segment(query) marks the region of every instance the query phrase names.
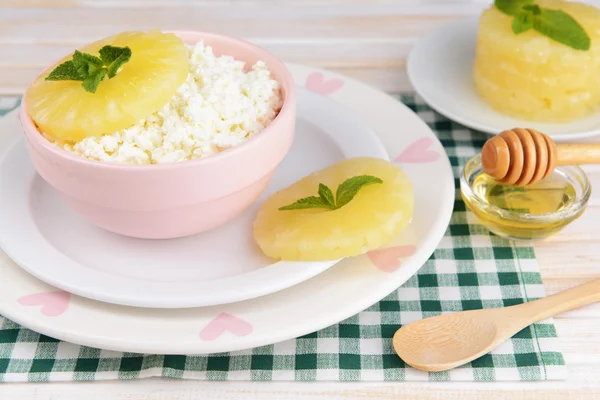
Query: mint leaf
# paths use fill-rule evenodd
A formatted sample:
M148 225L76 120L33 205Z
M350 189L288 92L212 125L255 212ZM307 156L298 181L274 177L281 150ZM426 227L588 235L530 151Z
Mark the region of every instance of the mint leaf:
M568 14L560 10L555 10L540 8L540 14L535 16L533 22L534 29L540 33L558 42L578 50L589 50L591 43L591 39L580 24Z
M352 200L361 188L367 185L378 183L382 183L382 180L376 177L367 175L360 176L356 176L347 180L340 185L337 190L336 195L336 207L341 208Z
M589 50L591 43L591 39L580 24L573 17L561 10L547 9L534 4L534 0L494 0L495 7L505 14L515 17L512 22L512 30L517 35L533 28L538 32L554 40L577 50Z
M129 47L118 47L114 46L106 45L99 50L100 59L102 60L105 65L109 65L115 61L120 57L125 54L131 55L131 51Z
M541 13L541 9L539 5L535 5L535 4L533 5L529 5L523 6L523 10L529 12L534 15L540 15Z
M109 78L114 77L122 65L130 60L132 53L129 47L117 47L108 45L99 50L100 58L107 67L107 71Z
M299 209L318 208L330 208L330 206L323 201L320 197L313 196L311 197L303 198L289 205L279 208L279 210L295 210Z
M118 72L121 66L130 60L132 53L129 47L116 47L107 45L99 50L100 57L85 53L75 50L71 60L65 62L56 67L45 79L50 81L65 80L70 80L83 81L82 86L85 90L91 93L95 93L99 84L108 76L109 79L114 77Z
M514 18L512 24L512 29L515 34L519 34L527 31L533 28L533 15L527 12L523 12Z
M323 184L319 184L319 188L318 193L321 199L324 203L329 205L331 209L335 209L335 201L333 193L329 187Z
M348 179L338 186L335 200L332 192L330 188L323 184L319 184L318 197L315 196L303 198L292 204L279 208L279 210L291 210L313 208L325 208L331 210L336 210L342 207L351 201L362 187L368 185L376 183L382 183L383 181L376 177L365 175L352 177Z
M45 79L50 81L65 80L83 80L72 61L66 61L55 68Z
M107 73L105 69L99 69L95 75L91 75L84 79L82 85L85 90L91 93L95 93L99 84L103 80Z
M523 7L528 5L533 4L534 0L495 0L494 3L495 7L499 9L502 12L508 15L513 16L517 16L522 11Z
M103 67L103 63L101 59L92 55L75 50L73 57L73 63L77 69L79 74L85 77L96 74L97 71Z

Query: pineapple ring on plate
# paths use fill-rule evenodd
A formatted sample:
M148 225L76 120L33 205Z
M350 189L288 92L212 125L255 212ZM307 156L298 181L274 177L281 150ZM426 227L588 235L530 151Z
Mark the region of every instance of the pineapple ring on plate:
M148 32L125 32L93 43L79 50L94 55L104 46L129 47L132 53L131 58L113 78L101 81L95 93L87 92L82 86L82 82L73 80L49 81L44 80L57 65L71 58L71 54L41 74L26 92L25 103L28 113L42 132L57 141L76 142L86 137L112 133L126 128L157 111L167 104L188 75L188 58L187 51L182 40L173 34L153 30Z
M259 211L254 223L254 237L259 246L268 257L285 260L300 261L330 260L359 255L387 244L397 237L408 224L413 214L414 202L414 194L412 185L406 174L399 168L384 160L375 158L352 158L337 163L304 178L285 189L274 194L266 200ZM353 199L337 210L317 209L279 210L280 207L286 206L302 198L316 195L320 183L325 184L335 193L338 186L347 179L361 175L369 175L382 179L382 183L369 185L361 188Z

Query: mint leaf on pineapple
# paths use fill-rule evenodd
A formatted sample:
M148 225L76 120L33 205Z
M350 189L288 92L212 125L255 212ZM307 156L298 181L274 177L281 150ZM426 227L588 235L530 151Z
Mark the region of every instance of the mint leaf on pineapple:
M538 6L540 5L531 4L533 5L529 5L523 6L523 10L526 12L529 12L534 15L540 15L541 13L541 8Z
M65 62L56 67L45 79L49 81L68 80L83 81L82 86L85 90L91 93L95 93L99 85L106 77L113 78L118 72L122 65L130 60L132 54L130 48L126 47L105 46L99 50L100 57L85 53L75 50L71 60Z
M131 50L127 47L119 47L107 45L99 50L99 55L101 60L107 65L112 63L124 55L130 58L131 54Z
M108 45L99 50L100 58L107 67L108 76L111 78L116 75L119 69L122 65L130 60L132 53L129 47L124 47L108 46Z
M60 64L50 73L46 79L51 81L56 80L79 80L79 81L83 80L72 61L67 61Z
M499 9L502 12L508 15L513 16L517 16L522 11L523 7L534 3L534 0L495 0L494 3L495 7Z
M314 196L303 198L289 205L279 208L279 210L292 210L314 208L323 208L331 210L335 210L340 208L349 203L356 195L361 188L367 185L378 183L383 183L383 181L377 177L366 175L361 175L348 179L338 186L335 200L331 189L320 182L318 191L319 197Z
M73 56L73 63L77 69L81 76L86 76L94 75L97 71L103 67L103 63L101 59L90 54L82 53L75 49Z
M318 192L319 196L324 203L327 204L333 209L335 208L335 201L333 193L329 187L323 184L319 184L319 188Z
M83 80L83 84L82 84L85 90L91 93L95 93L99 84L104 78L107 73L105 69L101 69L97 71L95 75L91 75L85 79Z
M361 188L367 185L378 183L382 183L382 180L376 177L367 175L362 175L351 178L342 183L338 188L336 194L336 204L337 208L341 208L352 200Z
M296 201L296 202L286 206L278 208L280 210L292 210L314 208L325 208L329 209L330 205L325 203L320 197L313 196L311 197L303 198Z
M523 12L514 18L512 24L512 29L515 34L519 34L527 31L533 28L533 16L527 12Z
M533 22L534 29L540 33L558 42L578 50L589 50L591 44L591 40L582 26L573 18L568 14L560 10L555 10L540 8L540 15L535 15Z

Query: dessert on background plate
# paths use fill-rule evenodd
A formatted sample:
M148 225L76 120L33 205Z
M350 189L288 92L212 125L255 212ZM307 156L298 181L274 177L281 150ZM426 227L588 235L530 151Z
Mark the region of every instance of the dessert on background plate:
M586 116L599 110L600 104L600 10L590 5L560 0L496 0L494 5L485 10L480 17L473 74L475 86L479 95L499 112L528 120L546 122L566 122Z
M573 1L543 0L496 0L481 6L482 14L446 23L419 40L412 48L407 60L407 73L412 86L418 94L431 108L455 122L475 130L496 135L507 129L524 126L548 134L555 142L587 138L600 134L600 85L595 78L600 71L600 11L592 5Z

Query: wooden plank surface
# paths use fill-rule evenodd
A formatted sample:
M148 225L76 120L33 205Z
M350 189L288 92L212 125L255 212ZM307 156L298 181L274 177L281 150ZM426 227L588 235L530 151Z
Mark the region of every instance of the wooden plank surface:
M411 89L404 69L406 57L415 40L445 22L458 18L476 15L491 2L483 0L241 0L234 1L205 0L0 0L0 94L20 94L44 66L76 47L122 30L159 28L214 31L244 38L264 47L283 59L328 68L356 78L389 92L405 92ZM121 382L0 385L0 399L48 399L75 400L142 399L146 400L229 399L389 399L398 398L421 399L573 399L600 398L600 305L594 305L557 316L556 325L570 373L569 380L562 382L513 383L261 383L174 381L154 379L130 382ZM535 245L544 283L548 293L554 293L600 276L600 192L595 192L585 215L555 237ZM587 169L594 185L600 185L600 167Z
M145 1L128 0L118 1L89 0L85 1L0 1L0 94L21 93L42 68L74 48L120 31L157 28L183 30L190 29L216 32L243 38L262 46L284 60L328 68L364 81L389 92L410 91L404 71L404 62L415 40L446 21L469 15L475 15L486 5L486 1L446 0L359 1L355 0L287 1L180 1L157 0Z

